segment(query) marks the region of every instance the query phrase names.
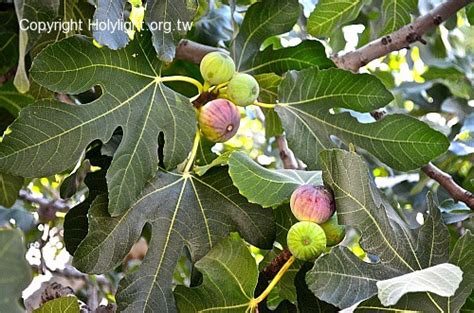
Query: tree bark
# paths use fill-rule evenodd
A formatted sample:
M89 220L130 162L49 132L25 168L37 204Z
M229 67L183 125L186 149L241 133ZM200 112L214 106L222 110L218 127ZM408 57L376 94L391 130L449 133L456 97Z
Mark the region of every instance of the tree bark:
M336 56L332 59L339 68L350 70L355 72L361 67L366 65L371 61L395 51L405 48L416 42L426 43L422 38L424 34L435 28L452 16L458 11L473 1L471 0L450 0L441 4L425 15L417 18L411 23L388 35L378 39L354 51L341 56Z

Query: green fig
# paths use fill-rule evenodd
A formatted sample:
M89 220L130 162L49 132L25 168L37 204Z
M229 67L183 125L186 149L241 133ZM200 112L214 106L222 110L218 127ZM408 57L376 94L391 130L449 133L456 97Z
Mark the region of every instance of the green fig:
M202 60L200 64L200 70L203 77L210 85L218 85L230 81L234 74L236 69L235 64L231 57L221 52L216 51L207 54Z
M231 102L225 99L216 99L201 107L198 120L202 134L208 139L214 142L225 142L234 136L237 132L240 125L240 113L237 107Z
M306 261L313 260L325 251L326 245L326 236L323 229L317 224L312 222L302 221L304 222L299 222L293 225L290 229L287 236L287 242L288 248L293 255L298 259Z
M323 229L326 235L327 241L327 245L329 246L333 246L338 244L344 239L345 235L345 228L343 225L339 225L338 222L337 216L335 213L329 220L324 223L319 225L323 228Z
M260 88L258 83L254 77L248 74L237 73L230 81L227 88L227 95L230 100L234 103L239 106L245 106L253 104L257 99L260 92Z

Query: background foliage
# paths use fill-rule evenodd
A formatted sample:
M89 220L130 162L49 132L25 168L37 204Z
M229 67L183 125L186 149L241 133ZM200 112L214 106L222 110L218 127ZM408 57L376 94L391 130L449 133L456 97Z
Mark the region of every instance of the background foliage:
M465 202L456 202L443 186L428 177L421 168L431 161L467 191L474 192L474 75L474 4L469 4L444 23L416 40L415 44L372 61L355 73L337 67L332 56L353 51L380 37L388 35L440 4L439 0L336 0L146 1L145 25L151 27L153 21L194 22L188 32L175 28L169 32L151 31L77 31L41 33L18 29L21 18L45 22L72 20L128 21L133 1L99 0L4 0L0 5L0 131L4 134L0 140L0 311L110 312L115 310L135 312L245 312L270 282L264 273L286 250L286 233L295 222L288 205L290 194L301 184L325 185L334 191L339 222L346 227L346 239L313 262L295 262L265 300L259 304L259 312L336 312L343 309L359 312L391 311L468 312L474 310L473 228L471 208ZM197 94L193 85L166 80L171 75L186 75L202 82L198 65L182 56L182 38L229 51L239 71L254 75L261 87L260 101L277 105L266 107L250 106L240 109L242 120L238 135L223 144L213 144L202 137L192 172L184 171L197 129L195 112L190 100ZM291 170L286 161L295 155Z

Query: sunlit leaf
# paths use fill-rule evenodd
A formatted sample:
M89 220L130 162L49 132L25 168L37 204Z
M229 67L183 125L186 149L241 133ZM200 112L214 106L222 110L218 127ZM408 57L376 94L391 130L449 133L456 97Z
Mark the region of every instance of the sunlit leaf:
M31 74L38 83L54 91L75 94L81 93L99 84L103 91L101 97L90 104L79 106L70 105L51 100L39 101L23 110L11 128L11 134L5 137L0 146L0 169L14 175L26 177L40 177L58 173L74 166L86 147L94 140L108 141L116 129L121 127L124 135L107 175L110 204L109 209L112 215L119 215L137 199L145 184L154 174L158 167L158 137L160 132L164 133L165 142L164 153L164 165L172 169L186 158L191 147L196 129L195 113L187 98L162 85L158 70L160 66L149 36L144 35L122 50L114 51L96 48L89 38L74 36L50 46L42 51L33 64Z
M245 312L249 306L250 302L253 297L259 274L255 260L250 253L247 247L243 241L239 239L225 239L215 246L204 258L197 262L195 266L203 275L203 283L199 286L193 288L189 288L182 286L178 286L174 292L178 306L179 312L205 312L209 311L218 312Z
M80 308L78 303L78 299L75 297L70 296L66 297L62 297L48 301L39 308L33 311L33 313L49 313L53 312L68 313L80 313Z
M263 42L269 37L290 31L296 22L299 16L300 8L297 0L263 0L252 5L246 13L245 18L241 26L238 34L232 46L232 56L239 70L249 68L254 57L258 53Z
M241 152L234 152L229 159L229 173L232 178L234 184L239 190L250 202L259 204L264 207L275 207L285 202L288 202L290 197L294 190L300 186L305 184L320 185L322 184L321 172L317 171L275 170L269 170L257 164L245 154Z
M450 297L454 295L462 279L462 272L459 267L448 263L443 263L428 268L385 280L377 281L378 295L381 302L384 306L388 306L396 304L402 296L408 293L421 292L430 292L445 297Z
M391 167L401 170L408 170L420 167L447 150L449 143L444 135L432 129L427 125L409 116L396 114L389 115L377 122L366 124L361 124L347 112L334 114L331 110L335 108L344 108L364 112L368 112L384 106L392 100L392 96L378 79L372 76L365 74L360 75L337 69L331 69L320 71L313 69L309 69L298 72L289 72L281 84L279 90L279 96L280 104L275 108L281 119L286 132L290 148L295 152L296 156L302 160L311 168L317 167L317 156L321 150L332 146L331 134L336 136L347 144L351 143L363 148Z

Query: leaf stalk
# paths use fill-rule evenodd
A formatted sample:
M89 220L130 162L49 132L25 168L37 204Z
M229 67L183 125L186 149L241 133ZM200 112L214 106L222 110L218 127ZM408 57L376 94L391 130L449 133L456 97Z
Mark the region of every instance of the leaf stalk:
M201 137L200 132L200 130L198 129L195 136L192 151L190 157L189 157L185 167L183 173L189 173L192 166L194 162L195 157L196 157L200 142Z
M192 84L198 89L198 93L200 94L202 93L204 88L202 84L197 80L190 77L177 75L178 76L170 76L162 77L158 80L161 82L174 82L178 81L185 82Z

